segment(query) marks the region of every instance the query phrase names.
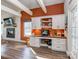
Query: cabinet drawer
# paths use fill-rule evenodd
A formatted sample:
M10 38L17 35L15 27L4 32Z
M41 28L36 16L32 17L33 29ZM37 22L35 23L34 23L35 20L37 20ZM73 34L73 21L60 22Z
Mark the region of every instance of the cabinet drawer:
M53 42L55 44L66 44L66 40L64 39L54 39Z
M55 44L57 45L52 45L52 49L58 51L66 51L66 46L63 44Z

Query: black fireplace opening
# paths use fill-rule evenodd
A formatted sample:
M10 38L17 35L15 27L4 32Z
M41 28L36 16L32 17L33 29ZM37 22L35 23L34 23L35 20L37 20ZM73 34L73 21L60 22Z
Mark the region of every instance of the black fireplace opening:
M8 38L15 38L15 28L7 28L7 31L6 32L8 33L6 34Z

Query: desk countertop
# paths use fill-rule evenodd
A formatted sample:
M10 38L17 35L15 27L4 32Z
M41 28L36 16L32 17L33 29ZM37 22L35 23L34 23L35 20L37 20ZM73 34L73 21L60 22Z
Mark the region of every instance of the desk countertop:
M64 39L68 39L65 37L51 37L47 36L49 37L37 36L30 36L32 37L43 38L49 38L47 39L55 38Z

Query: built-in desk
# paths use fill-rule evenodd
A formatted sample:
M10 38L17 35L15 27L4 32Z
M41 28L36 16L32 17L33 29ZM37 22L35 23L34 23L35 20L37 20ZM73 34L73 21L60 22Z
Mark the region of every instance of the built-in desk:
M51 44L50 48L53 50L58 51L66 51L66 38L60 38L56 37L58 38L46 37L37 37L31 36L30 39L30 46L36 47L40 47L41 45L41 41L40 43L41 39L51 39L52 46Z

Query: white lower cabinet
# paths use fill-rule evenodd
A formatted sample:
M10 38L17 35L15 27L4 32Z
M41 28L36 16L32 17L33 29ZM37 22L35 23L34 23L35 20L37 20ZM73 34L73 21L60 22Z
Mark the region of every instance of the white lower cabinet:
M41 29L41 18L39 17L36 17L32 18L32 29Z
M66 39L64 39L54 38L56 39L52 39L52 50L59 51L66 51Z
M35 37L30 37L30 46L36 47L40 47L40 39Z
M66 39L55 38L51 38L52 42L52 46L51 49L57 51L62 51L66 52ZM41 45L40 39L42 38L34 37L30 37L30 46L36 47L40 47Z

